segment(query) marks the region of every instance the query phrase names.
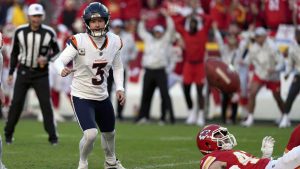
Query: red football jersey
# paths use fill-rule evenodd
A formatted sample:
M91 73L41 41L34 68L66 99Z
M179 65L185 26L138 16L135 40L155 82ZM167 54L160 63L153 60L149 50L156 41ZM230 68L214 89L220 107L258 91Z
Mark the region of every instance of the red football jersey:
M299 140L300 132L300 125L297 125L294 129L291 135L288 143L286 147L286 152L291 150L295 147L296 147L300 145L300 138Z
M300 0L296 0L294 6L295 7L296 19L297 24L300 24Z
M204 21L203 26L200 30L194 34L190 34L189 32L185 30L183 22L185 20L178 20L178 23L175 23L177 31L180 33L184 41L185 45L184 57L187 62L203 63L204 61L206 49L206 43L208 40L208 34L211 27L212 21L212 19L207 15L200 15Z
M273 29L277 28L279 24L289 23L288 22L291 16L288 15L292 13L289 9L289 7L288 0L265 0L265 7L266 23L268 27Z
M227 151L216 151L207 155L203 158L202 159L200 165L200 169L208 169L211 164L215 161L219 161L228 163L227 164L226 169L228 169L232 167L234 168L245 169L264 169L267 165L269 163L270 159L264 158L265 159L260 159L250 154L243 151L235 150L229 150Z

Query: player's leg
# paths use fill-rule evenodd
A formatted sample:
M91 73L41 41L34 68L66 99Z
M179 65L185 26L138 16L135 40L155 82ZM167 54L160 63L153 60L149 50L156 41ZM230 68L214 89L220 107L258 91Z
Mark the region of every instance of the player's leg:
M198 109L199 107L198 114L197 125L202 126L204 126L205 122L204 107L204 98L203 94L202 90L203 92L203 86L205 86L201 83L197 83L196 87L197 93Z
M227 116L226 117L228 104L229 102L229 97L230 99L229 94L227 94L223 92L222 93L222 108L221 106L222 110L221 109L222 113L222 115L221 113L222 117L221 115L223 123L226 124L227 120L226 118Z
M92 150L96 139L97 133L98 133L96 124L94 120L95 112L94 105L93 105L95 101L93 101L85 99L81 99L77 97L73 96L72 96L71 100L72 102L72 106L77 120L79 125L83 132L83 136L79 144L79 150L80 154L79 165L78 169L87 169L88 165L88 156Z
M289 114L295 99L299 93L300 89L300 75L295 75L295 76L292 83L285 103L284 106L283 116L281 121L279 125L280 128L288 127L289 125L289 120L288 116Z
M32 81L32 86L36 93L41 109L44 121L43 119L43 121L44 127L49 136L48 140L51 144L56 145L58 141L56 130L55 123L53 115L53 112L51 104L49 80L48 76L44 76L36 79Z
M276 160L274 160L270 161L268 165L267 164L266 169L294 169L300 166L300 146L298 146L292 149L292 150L285 154L281 157Z
M187 124L192 124L196 123L197 117L196 110L193 109L194 105L193 104L192 98L190 92L191 94L191 87L193 82L193 78L194 74L192 74L193 72L192 73L193 68L191 64L187 63L185 63L183 69L183 89L184 95L188 110L187 114L188 114L186 121Z
M167 75L164 69L160 69L162 70L157 70L158 72L156 78L156 82L159 88L160 92L163 102L164 105L166 109L170 114L170 121L171 123L175 123L175 119L174 115L173 106L171 100L171 98L169 94L168 83L167 79Z
M153 70L147 70L146 68L145 72L143 84L142 94L140 112L138 117L136 120L136 122L142 122L139 120L143 120L143 118L146 118L148 120L149 120L149 116L150 108L152 100L153 95L156 87L156 84L154 80L155 75Z
M256 100L256 96L259 91L263 85L263 83L261 83L258 81L253 80L250 86L250 92L248 106L247 105L248 109L248 115L247 119L243 122L242 121L242 125L248 127L252 126L253 122L254 122L254 118L253 116Z
M96 122L100 129L101 133L101 144L104 151L105 157L105 161L104 168L107 169L122 169L124 168L116 157L115 150L115 117L113 107L110 100L109 99L105 99L105 100L98 102L95 111L95 118Z
M13 97L12 99L12 103L9 110L6 124L4 129L5 133L5 140L8 144L12 143L12 140L15 127L19 119L24 106L24 104L27 92L30 86L29 82L28 81L28 77L20 74L20 75L17 76L15 84Z

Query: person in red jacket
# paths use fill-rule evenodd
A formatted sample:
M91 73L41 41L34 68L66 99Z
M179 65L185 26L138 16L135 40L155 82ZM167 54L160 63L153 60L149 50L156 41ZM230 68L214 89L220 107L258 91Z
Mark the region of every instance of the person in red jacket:
M187 124L196 124L202 127L205 123L204 114L203 110L204 108L204 98L202 94L202 90L204 85L205 79L204 65L205 51L205 45L208 39L208 34L211 27L212 21L209 16L196 14L192 14L184 19L178 20L177 26L177 30L182 36L183 40L185 44L184 55L183 55L185 62L184 61L183 73L184 93L188 108L188 117L186 121ZM198 102L198 106L199 110L198 112L193 109L194 108L190 93L191 87L194 82L197 87Z

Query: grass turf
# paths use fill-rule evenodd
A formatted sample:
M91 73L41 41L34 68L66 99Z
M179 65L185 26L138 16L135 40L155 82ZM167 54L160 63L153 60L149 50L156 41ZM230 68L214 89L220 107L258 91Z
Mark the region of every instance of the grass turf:
M142 125L136 125L128 122L126 123L117 123L116 149L118 157L126 168L133 169L194 169L199 168L199 160L202 156L196 147L195 137L199 129L197 126L187 126L183 124L160 126L156 124ZM78 144L82 135L81 131L76 122L59 123L58 127L59 137L59 145L55 146L51 146L47 140L48 136L43 129L43 124L35 121L27 120L21 120L17 126L16 131L14 136L15 140L12 145L7 145L3 142L3 160L8 169L76 169L79 157L78 152ZM279 129L275 126L271 125L261 125L250 128L244 128L237 126L227 126L230 132L234 134L238 142L236 149L243 150L257 156L261 155L260 151L261 141L264 136L271 135L276 139L274 157L280 156L283 152L291 132L293 128L283 129ZM95 169L103 168L104 159L100 142L100 137L98 137L93 151L89 157L89 169ZM3 130L3 121L0 126Z

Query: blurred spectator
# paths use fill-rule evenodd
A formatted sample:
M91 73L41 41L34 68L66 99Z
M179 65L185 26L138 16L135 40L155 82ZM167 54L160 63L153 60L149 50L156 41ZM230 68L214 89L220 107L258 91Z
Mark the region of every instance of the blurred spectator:
M241 5L240 0L232 0L231 5L229 7L230 18L230 22L233 22L238 24L240 28L243 28L244 24L246 20L246 10L242 4Z
M143 15L147 16L147 20L145 22L146 29L149 31L153 30L153 27L159 24L160 25L164 25L165 23L164 17L160 14L160 9L161 1L159 0L144 0L143 3L143 7L141 13Z
M211 4L210 14L212 18L217 24L218 28L221 32L223 34L225 33L228 28L228 26L230 22L230 18L228 14L228 10L229 10L225 3L223 3L223 0L214 0Z
M75 21L75 20L77 13L76 4L75 0L66 0L64 4L64 8L59 17L58 16L57 24L61 24L65 25L68 29L72 31L73 34L76 33L75 29L73 28L73 24Z
M181 11L181 15L185 17L192 14L204 14L204 12L201 6L201 3L199 3L199 0L186 0L186 3L184 7Z
M112 20L116 19L121 18L122 13L120 5L122 0L102 0L101 3L102 3L107 6L107 7L110 12L110 17Z
M272 30L272 31L276 32L277 28L279 25L280 24L286 24L291 22L292 16L292 12L290 8L289 3L287 0L264 0L266 1L262 1L264 6L263 11L264 9L265 13L266 26Z
M238 48L238 41L237 37L232 35L228 35L226 38L227 40L227 44L225 44L221 34L218 29L216 23L213 24L214 31L214 35L219 46L221 55L221 59L230 67L232 67L236 70L238 70L238 63L240 59L241 55L240 51ZM239 98L238 93L228 93L222 92L222 120L224 124L228 123L232 123L235 124L236 122L236 118L238 107L238 102ZM232 110L230 121L227 120L227 107L231 102L231 112Z
M145 48L142 63L145 70L143 86L142 93L140 113L136 121L139 123L144 123L148 121L150 117L150 108L154 92L157 87L159 88L162 100L170 114L170 122L175 124L175 119L171 100L168 89L168 83L167 78L166 69L169 63L169 53L168 53L171 48L171 44L172 38L174 31L174 24L172 19L165 10L161 10L162 15L166 17L167 22L167 26L166 30L162 25L156 25L153 29L153 34L151 34L147 31L145 27L145 23L146 15L142 15L141 20L138 26L138 33L140 37L141 37L145 44ZM165 124L165 115L162 115L161 122Z
M85 26L83 25L82 18L83 13L86 7L92 2L97 2L93 0L86 0L78 9L76 16L76 18L73 24L73 28L74 28L76 32L84 32L85 30Z
M254 24L256 27L263 26L265 25L265 21L264 12L262 8L262 1L260 0L242 0L242 4L245 8L247 13L246 20L244 27L244 29L247 29L248 25Z
M9 8L7 12L6 23L10 23L14 25L14 26L18 26L27 23L26 10L26 6L24 6L24 0L14 0L13 3L13 5Z
M121 0L120 5L122 13L122 16L121 16L123 20L138 19L140 18L140 12L142 8L142 1L140 0Z
M116 19L111 22L111 24L112 32L116 34L117 35L119 35L122 40L123 46L120 54L122 61L124 69L124 86L125 88L126 84L127 71L129 67L129 62L135 59L137 55L137 47L136 49L134 38L132 34L125 31L124 30L124 26L123 22L119 19ZM113 75L113 71L111 68L109 72L109 76L107 79L107 84L109 96L111 96L112 89L114 80ZM118 101L117 110L117 117L119 120L123 120L123 116L122 114L124 105L121 105Z
M169 14L176 23L176 20L181 18L182 12L185 5L185 0L164 0L162 6L164 8L168 11Z
M250 87L250 93L248 107L248 116L246 120L241 124L244 126L249 127L253 125L254 119L253 115L255 106L255 101L257 94L262 87L265 86L272 91L273 96L276 101L277 105L279 108L281 113L283 113L283 102L280 93L280 72L284 66L284 59L274 42L271 39L267 38L267 32L263 27L258 27L255 31L255 42L249 49L248 55L245 60L245 63L249 65L253 63L254 69L254 75L251 82Z
M293 24L296 25L300 25L300 0L290 0L290 7L292 8L293 14Z
M183 38L185 44L184 55L185 61L183 69L183 73L184 93L188 108L188 117L186 121L187 124L192 124L197 123L197 125L202 126L205 124L205 119L203 110L204 108L204 98L202 94L202 91L205 80L204 65L205 52L206 52L205 46L207 42L208 38L208 33L211 27L211 23L212 21L210 17L205 15L199 15L194 13L183 19L180 22L176 23L177 27L177 31L180 33ZM190 94L191 90L191 87L194 82L197 87L197 100L199 111L194 108L198 107L193 105L192 99Z
M295 37L297 43L296 44L289 47L288 52L288 61L285 79L287 79L290 74L293 73L294 77L288 93L284 108L283 116L280 123L279 122L279 127L282 128L288 127L291 125L288 116L292 107L294 101L299 93L300 89L300 46L299 48L300 42L300 30L296 28Z

